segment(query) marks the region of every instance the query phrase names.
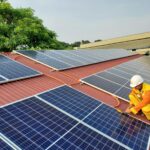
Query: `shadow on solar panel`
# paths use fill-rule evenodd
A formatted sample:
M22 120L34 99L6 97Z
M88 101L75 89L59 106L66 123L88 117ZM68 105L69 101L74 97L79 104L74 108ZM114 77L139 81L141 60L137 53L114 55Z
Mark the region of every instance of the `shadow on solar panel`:
M12 81L20 80L22 79L29 78L41 75L41 73L31 68L24 65L9 58L3 55L0 55L0 84Z

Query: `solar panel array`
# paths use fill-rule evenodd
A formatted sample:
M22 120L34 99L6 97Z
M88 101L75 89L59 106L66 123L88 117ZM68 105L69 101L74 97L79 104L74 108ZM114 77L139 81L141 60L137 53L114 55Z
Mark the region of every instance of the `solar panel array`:
M97 50L93 49L95 50L46 50L38 51L24 50L20 50L16 52L41 63L48 66L53 68L56 70L63 70L67 69L72 68L93 64L110 60L116 59L133 55L135 55L135 53L132 53L128 51L122 49L108 50Z
M83 82L97 88L109 93L117 96L127 101L129 101L129 100L128 96L131 90L130 85L129 87L130 82L130 78L134 75L138 74L142 76L144 78L145 82L150 83L150 57L146 56L144 56L142 57L137 59L121 64L117 66L95 74L85 78L81 80Z
M9 58L5 56L1 55L0 56L0 83L3 83L12 81L21 79L28 78L36 76L41 75L41 73L30 68L24 65Z
M149 139L150 131L150 126L145 124L140 121L134 119L128 116L122 115L110 107L104 104L96 110L85 119L84 122L85 122L93 127L109 136L126 145L127 145L131 148L137 150L145 150L147 147L147 143Z
M10 105L1 107L0 112L0 130L1 134L8 138L12 143L21 149L28 150L42 150L46 149L50 150L57 149L71 150L75 149L79 150L84 149L90 150L102 149L106 149L123 150L128 149L145 150L148 146L148 140L150 131L150 127L147 125L130 117L126 118L111 108L92 98L78 91L66 86L60 87L43 93L23 100Z
M39 97L56 106L70 114L79 119L83 119L86 116L94 109L100 105L100 102L90 97L86 96L80 92L76 91L71 88L67 86L62 87L64 88L57 88L57 90L53 90L39 95Z

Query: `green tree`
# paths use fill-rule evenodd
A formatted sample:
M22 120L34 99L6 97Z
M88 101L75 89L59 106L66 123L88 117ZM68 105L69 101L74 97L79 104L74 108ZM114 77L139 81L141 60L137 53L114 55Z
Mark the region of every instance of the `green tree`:
M9 3L5 0L0 0L0 51L13 51L11 50L22 48L22 47L30 49L57 49L62 48L60 49L65 49L69 47L69 44L61 42L57 40L57 36L55 32L48 29L44 26L42 20L35 16L34 15L34 11L30 8L18 8L16 9L12 7L10 3Z
M80 47L81 43L80 41L77 41L71 44L73 45L71 46L76 47Z

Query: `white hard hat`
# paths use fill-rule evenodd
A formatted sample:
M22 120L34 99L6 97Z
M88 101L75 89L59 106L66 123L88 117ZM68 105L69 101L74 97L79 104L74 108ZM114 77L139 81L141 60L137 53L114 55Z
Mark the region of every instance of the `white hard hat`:
M144 82L143 78L139 75L135 75L131 78L130 83L130 87L132 87L132 88L137 86Z

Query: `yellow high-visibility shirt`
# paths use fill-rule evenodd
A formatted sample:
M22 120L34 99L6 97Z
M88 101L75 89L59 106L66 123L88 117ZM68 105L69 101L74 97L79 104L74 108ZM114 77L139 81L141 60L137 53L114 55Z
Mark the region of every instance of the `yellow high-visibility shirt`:
M130 100L130 104L134 105L135 106L131 108L131 112L134 112L132 113L137 114L139 111L140 110L146 106L147 111L150 111L150 84L144 83L143 82L143 86L141 91L140 91L136 89L134 87L129 95Z

